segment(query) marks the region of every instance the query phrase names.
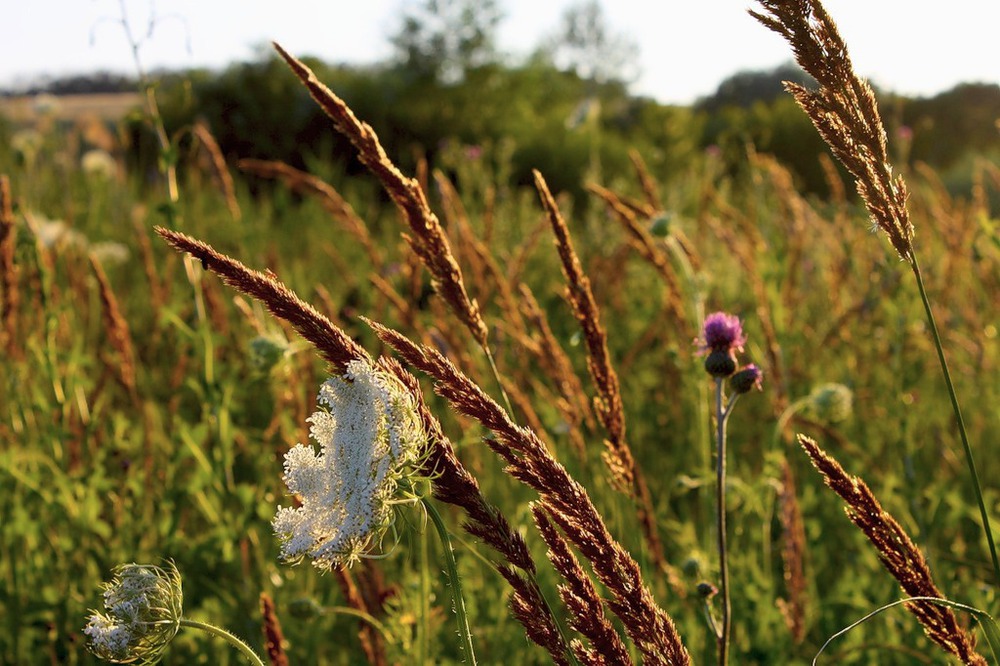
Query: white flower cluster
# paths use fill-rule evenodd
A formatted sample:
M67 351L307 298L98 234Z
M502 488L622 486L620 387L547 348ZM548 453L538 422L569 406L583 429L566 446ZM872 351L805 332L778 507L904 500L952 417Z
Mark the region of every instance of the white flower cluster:
M330 378L320 389L319 402L327 408L310 416L310 436L321 446L318 453L312 445L297 444L285 456L283 478L290 492L298 496L302 505L291 508L279 508L273 522L274 531L282 541L281 558L295 563L308 555L319 569L353 564L374 545L378 545L392 521L392 509L400 480L414 473L416 463L423 450L424 434L413 398L396 379L378 369L368 361L356 360L349 364L345 376Z
M113 580L103 585L105 613L93 612L84 630L90 651L102 659L116 663L155 663L178 630L182 611L182 593L179 573L171 564L168 570L151 565L126 564L116 568Z

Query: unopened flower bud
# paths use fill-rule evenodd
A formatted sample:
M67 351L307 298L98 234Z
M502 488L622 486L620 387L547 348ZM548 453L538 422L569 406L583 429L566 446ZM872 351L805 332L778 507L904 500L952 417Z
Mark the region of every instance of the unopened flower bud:
M287 345L281 340L268 336L258 336L249 342L250 362L253 368L261 372L269 372L283 357L287 349Z
M762 371L754 364L750 364L737 371L729 380L729 385L732 391L737 394L743 394L748 392L752 389L762 390Z
M697 584L697 591L700 596L705 599L710 599L718 593L718 588L711 583L703 581Z
M648 230L655 236L666 237L670 235L672 224L672 214L664 212L653 219Z
M709 353L705 360L704 365L706 371L713 377L722 378L728 377L734 373L736 369L736 361L732 352L727 350L716 350Z
M844 421L851 416L853 408L853 393L847 386L837 383L828 383L816 387L808 396L807 414L822 423L833 425Z
M291 616L298 619L311 619L319 616L323 614L323 608L314 600L310 598L302 598L291 601L288 607L288 611Z

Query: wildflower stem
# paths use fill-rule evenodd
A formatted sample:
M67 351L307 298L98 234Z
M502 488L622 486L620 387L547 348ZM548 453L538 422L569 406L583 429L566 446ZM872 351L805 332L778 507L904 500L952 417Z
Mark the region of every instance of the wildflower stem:
M392 642L392 637L385 625L369 613L347 606L334 606L332 607L323 607L321 610L322 614L347 615L360 619L378 631L388 642Z
M264 663L248 644L228 631L213 625L185 618L181 618L178 623L182 626L185 626L200 629L216 636L223 638L240 651L247 660L256 666L265 666Z
M726 477L726 426L733 402L723 409L723 377L716 377L715 405L717 458L716 463L717 482L716 493L717 527L717 537L720 574L721 620L718 626L717 636L718 650L718 665L725 666L728 662L728 657L731 627L731 608L728 578L729 578L727 552L725 489Z
M467 663L475 666L476 662L470 627L466 610L460 577L458 573L457 564L449 533L445 524L439 513L430 501L425 498L421 501L437 530L442 543L442 550L444 555L446 572L449 578L459 633L463 642L463 648L466 654Z
M430 590L429 535L424 528L419 536L420 544L420 602L419 606L420 612L419 623L417 627L419 656L421 665L432 663L429 660L429 652Z
M943 347L930 303L927 296L921 274L915 254L911 254L909 263L915 276L918 288L932 334L944 378L956 419L968 466L980 511L984 529L987 540L997 584L1000 585L1000 565L979 478L967 432L955 389L951 377L944 353Z

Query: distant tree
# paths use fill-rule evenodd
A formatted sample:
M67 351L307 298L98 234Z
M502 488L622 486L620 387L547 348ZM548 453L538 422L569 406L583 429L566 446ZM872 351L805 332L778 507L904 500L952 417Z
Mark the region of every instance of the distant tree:
M912 130L912 148L909 155L912 160L929 162L939 168L950 166L966 153L1000 151L1000 134L996 124L1000 114L1000 88L997 84L975 83L965 83L932 97L906 101L903 106L901 121Z
M722 81L714 94L699 101L697 107L702 110L713 112L728 107L750 108L756 102L770 103L785 94L783 82L789 81L808 86L815 84L814 79L794 64L788 63L769 70L750 70L738 72Z
M638 62L639 48L636 42L623 33L614 33L610 27L600 4L597 0L585 0L567 8L562 17L558 31L543 44L540 50L550 58L559 69L576 73L580 78L600 84L614 82L627 84L635 80L639 73Z
M15 90L4 91L4 94L32 94L47 93L55 95L90 94L132 92L137 88L135 78L106 71L97 72L38 80L25 87Z
M495 0L424 0L420 5L406 9L402 19L402 24L390 39L395 51L394 59L401 68L418 80L442 83L452 83L462 80L469 70L497 62L496 32L503 16Z

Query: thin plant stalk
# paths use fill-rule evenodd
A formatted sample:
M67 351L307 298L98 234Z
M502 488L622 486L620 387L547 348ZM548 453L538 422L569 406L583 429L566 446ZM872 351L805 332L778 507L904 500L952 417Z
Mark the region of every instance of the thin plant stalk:
M734 393L724 408L724 379L716 376L715 405L716 427L716 504L717 542L720 573L719 593L721 597L721 617L716 632L718 648L718 665L724 666L728 665L729 647L731 640L731 606L729 584L726 513L726 460L727 422L738 396Z
M219 627L209 624L185 618L181 618L178 625L199 629L222 638L228 642L240 652L248 661L256 666L265 666L261 659L248 644L230 632Z
M383 623L369 613L349 606L334 606L330 607L323 607L321 610L322 614L347 615L363 621L375 629L387 640L391 642L392 638L389 632Z
M468 664L475 666L476 660L469 622L453 547L447 527L439 513L430 501L423 499L422 504L434 525L441 540L446 570L452 590L452 595L458 628Z
M912 243L914 232L907 207L907 186L902 176L893 177L893 168L888 156L886 134L872 89L867 82L856 75L845 44L833 20L818 1L804 2L793 0L759 0L765 12L749 12L766 27L784 37L793 48L798 62L820 85L817 91L792 83L786 83L786 88L804 110L834 154L855 178L856 186L875 225L883 231L901 258L909 264L917 282L958 426L989 546L996 581L1000 586L1000 566L979 479L961 412Z
M957 396L945 356L941 339L925 288L915 254L912 254L909 262L913 272L931 331L940 364L958 427L968 467L972 480L991 557L995 577L998 585L1000 585L1000 567L988 513L983 496L981 484L975 463L971 446Z
M429 658L430 579L429 536L425 525L419 536L420 544L420 616L417 631L418 650L421 664L429 664Z

